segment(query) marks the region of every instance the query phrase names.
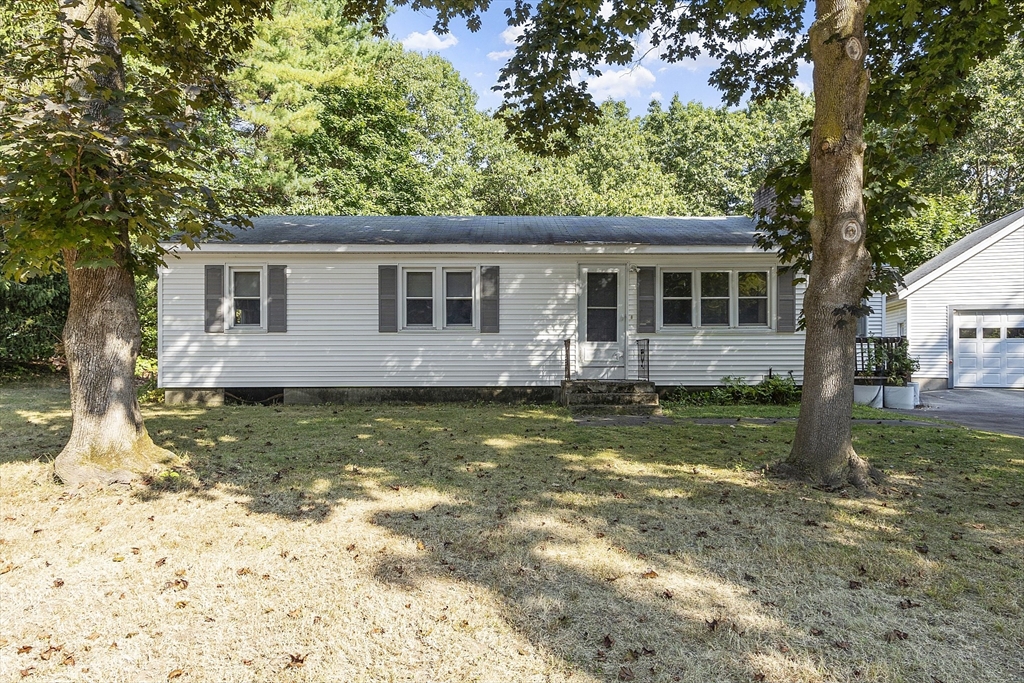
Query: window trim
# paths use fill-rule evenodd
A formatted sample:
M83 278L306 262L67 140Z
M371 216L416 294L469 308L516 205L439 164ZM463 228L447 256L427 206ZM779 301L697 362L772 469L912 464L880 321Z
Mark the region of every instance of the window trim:
M408 267L401 269L400 283L401 289L400 307L402 324L400 328L404 330L421 331L436 329L438 317L437 296L438 287L436 267ZM431 302L431 316L432 320L430 324L409 324L408 319L408 275L413 273L429 273L431 277L431 294L429 298ZM428 297L415 297L414 300L426 300Z
M425 264L423 265L399 265L399 280L398 284L399 304L399 332L451 332L456 333L479 332L480 322L481 288L480 265L464 265ZM472 301L473 315L472 324L448 325L446 308L447 292L447 284L445 275L449 272L469 272L472 277ZM407 319L407 280L406 273L432 273L432 323L428 325L409 325Z
M228 265L226 268L227 284L225 332L240 334L253 333L267 333L268 303L268 288L267 267L266 263L257 265ZM240 272L257 272L260 276L260 321L259 325L235 323L235 291L234 274Z
M735 326L747 329L758 328L770 328L772 315L771 304L771 270L750 269L742 270L737 269L733 274L733 280L735 284L735 308L736 312L735 317ZM764 299L766 304L766 323L743 323L739 318L739 303L741 299L754 300ZM761 273L765 275L765 294L763 297L759 296L741 296L739 290L739 277L740 273Z
M777 300L777 267L764 265L716 267L679 266L657 266L656 295L656 329L658 333L675 334L690 334L702 332L724 331L733 332L776 332ZM765 273L767 277L767 312L768 320L766 324L739 324L739 288L738 281L740 272L748 273L753 272ZM664 323L664 272L689 272L692 278L691 325L669 324ZM701 275L706 272L725 272L729 274L729 324L704 325L701 316L701 302L702 296ZM725 297L716 297L719 301Z

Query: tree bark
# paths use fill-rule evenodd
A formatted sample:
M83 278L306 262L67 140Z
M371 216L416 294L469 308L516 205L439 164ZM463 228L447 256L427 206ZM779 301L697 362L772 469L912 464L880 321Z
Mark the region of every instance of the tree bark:
M64 347L69 367L73 426L71 437L55 461L55 473L65 484L76 486L88 482L100 484L126 483L158 465L173 460L174 454L154 444L144 425L134 383L134 369L141 341L133 275L122 265L100 268L77 268L75 252L64 252L70 288L70 304L64 332Z
M111 257L116 265L100 268L79 268L77 252L66 249L63 255L70 287L70 305L64 332L64 347L69 366L73 426L71 437L54 462L55 473L64 483L75 486L88 482L103 484L128 481L175 456L154 444L145 428L134 384L134 371L141 340L133 275L129 267L130 238L126 227ZM114 3L102 3L91 0L69 9L69 20L84 22L90 30L89 39L95 52L76 65L75 73L83 74L103 59L106 65L93 71L98 93L88 105L98 130L114 134L123 117L115 102L125 86L125 74L119 41L119 19ZM66 41L86 40L69 28ZM80 81L68 85L89 92ZM117 197L107 196L109 206L115 206ZM108 173L117 173L113 159Z
M852 483L860 487L869 486L878 473L853 451L851 428L855 358L856 312L870 274L871 258L865 246L866 216L863 199L864 121L869 76L863 65L866 48L864 25L867 0L817 0L815 21L810 30L815 106L810 155L814 212L810 227L813 255L803 307L806 325L803 393L797 430L787 464L801 476L830 487Z

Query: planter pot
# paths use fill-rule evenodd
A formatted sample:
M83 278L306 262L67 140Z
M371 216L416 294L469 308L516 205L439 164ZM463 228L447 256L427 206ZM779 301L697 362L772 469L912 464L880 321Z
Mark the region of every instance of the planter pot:
M921 405L920 388L920 383L914 382L910 382L906 385L914 389L914 406L915 408Z
M908 385L906 386L885 386L883 396L884 408L890 408L910 410L916 408L915 399L915 388Z
M874 408L883 408L883 385L874 385L854 384L854 404L867 405Z

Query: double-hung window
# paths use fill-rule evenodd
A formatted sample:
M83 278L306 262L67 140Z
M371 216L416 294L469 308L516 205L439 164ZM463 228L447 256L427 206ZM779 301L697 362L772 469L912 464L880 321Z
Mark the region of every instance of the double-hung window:
M405 322L407 327L434 327L434 270L420 271L410 270L405 273L406 278L405 289Z
M662 321L664 326L693 326L693 272L681 272L663 271L662 276Z
M738 275L738 325L743 326L766 326L768 322L768 273L763 271L747 272L740 271Z
M474 299L474 283L473 270L444 270L445 327L471 327L474 323L473 307Z
M415 267L403 270L402 280L403 316L403 328L413 330L436 329L473 329L477 324L477 272L475 268Z
M730 326L730 271L713 271L700 273L700 326Z
M705 328L770 327L769 319L772 314L770 280L771 271L709 270L691 270L662 268L660 272L660 328L667 331L683 328Z
M253 269L233 268L230 272L231 299L233 312L231 327L242 329L258 329L262 327L263 292L262 269Z

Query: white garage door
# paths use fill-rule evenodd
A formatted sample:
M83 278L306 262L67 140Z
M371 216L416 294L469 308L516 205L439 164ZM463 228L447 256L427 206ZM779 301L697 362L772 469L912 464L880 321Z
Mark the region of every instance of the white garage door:
M954 385L960 387L999 387L1024 388L1024 311L994 312L990 311L956 312L954 319Z

